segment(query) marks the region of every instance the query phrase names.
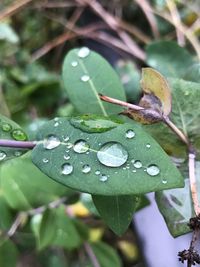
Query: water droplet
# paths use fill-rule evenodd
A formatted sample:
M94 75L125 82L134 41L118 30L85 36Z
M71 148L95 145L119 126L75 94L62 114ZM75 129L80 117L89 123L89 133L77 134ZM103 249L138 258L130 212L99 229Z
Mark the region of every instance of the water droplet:
M97 157L98 159L103 165L111 167L118 167L122 165L127 161L128 157L128 153L125 149L120 143L114 142L110 142L105 144L104 144L97 153Z
M10 124L6 123L2 123L2 130L6 132L7 132L11 131L12 127Z
M63 136L63 141L67 142L69 139L69 137L67 136Z
M145 168L144 171L145 172L148 170Z
M89 149L90 146L89 145L85 140L78 140L74 145L73 150L78 153L86 153Z
M71 164L67 163L66 163L62 165L62 173L63 175L67 175L71 174L73 170L73 166Z
M149 148L152 146L150 144L146 144L146 147Z
M99 179L100 181L105 182L108 180L108 176L104 174L102 174Z
M136 160L133 164L135 168L137 168L138 169L142 167L142 164L140 160Z
M20 151L15 151L14 154L14 156L18 157L22 155L22 152Z
M11 134L14 139L18 141L23 141L27 139L27 137L25 133L20 129L17 129L13 130Z
M45 139L43 144L44 148L48 149L50 149L48 150L53 149L59 146L60 144L60 140L58 139L59 138L53 135L51 135L46 139Z
M63 158L66 160L69 160L70 159L70 155L69 154L65 154Z
M136 169L133 169L132 172L135 173L136 171Z
M6 157L6 153L2 151L0 151L0 161L4 160Z
M86 47L82 47L78 52L78 56L81 58L86 58L90 53L90 52L89 48Z
M72 63L71 61L71 66L74 67L75 67L79 64L78 63L77 61L73 61Z
M163 184L167 184L167 181L164 177L162 181Z
M54 127L58 127L59 126L59 122L55 122Z
M43 163L48 163L50 161L46 158L43 158L42 162L43 160Z
M96 170L95 173L96 175L100 175L100 171L98 170Z
M67 143L66 146L68 149L72 148L73 146L73 144L71 143Z
M87 164L85 165L83 165L82 170L82 172L87 174L88 173L91 171L91 167Z
M130 129L126 131L126 136L125 134L126 138L131 139L135 136L135 132L132 130Z
M160 170L157 165L153 164L151 166L150 164L147 168L147 173L151 176L155 176L159 174L160 172Z
M58 121L59 119L60 118L56 117L55 116L54 121Z
M89 75L84 75L82 76L81 77L81 81L85 82L89 81L90 77Z
M131 162L133 165L135 161L135 159L132 159Z

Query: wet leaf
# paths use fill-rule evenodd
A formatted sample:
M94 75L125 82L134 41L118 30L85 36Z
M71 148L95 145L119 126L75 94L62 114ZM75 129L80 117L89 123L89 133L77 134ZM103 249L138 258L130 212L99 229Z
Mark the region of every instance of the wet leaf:
M159 145L149 136L145 133L137 123L127 124L129 123L120 124L109 131L98 133L89 133L74 127L67 118L56 118L56 120L51 120L42 127L38 133L38 140L41 140L32 151L32 159L35 165L43 172L54 180L74 189L93 194L108 195L127 195L138 194L170 188L182 186L183 181L179 172ZM49 162L44 162L45 158Z
M90 245L101 267L112 267L110 266L121 267L122 265L121 260L114 249L110 246L103 242L98 242L94 243L90 243Z
M108 196L103 196L93 195L93 200L96 207L100 215L105 222L116 234L120 236L121 235L126 231L132 219L133 214L137 207L138 203L138 197L134 196L116 196L112 197Z
M185 49L179 46L176 42L168 41L159 41L149 44L146 49L147 53L147 64L153 68L154 68L160 72L167 77L172 77L176 78L178 77L182 78L185 73L185 70L195 63L190 53Z
M96 53L92 51L85 47L79 49L74 49L69 52L65 58L63 66L63 72L62 74L65 88L67 92L69 98L71 102L80 113L85 113L85 112L97 114L107 116L105 115L119 113L123 109L115 105L111 105L107 103L102 102L99 98L98 93L99 93L122 100L125 100L125 95L124 90L118 76L106 60Z
M13 121L7 118L2 115L0 115L0 139L5 139L12 140L23 141L27 140L27 136L25 132L22 130L20 126ZM0 163L1 163L6 160L17 157L28 151L25 149L12 148L6 147L1 147L0 145Z
M15 159L13 159L4 163L1 167L0 172L0 176L1 186L2 192L9 205L14 209L21 210L25 210L40 206L48 203L55 200L59 197L65 195L70 194L71 190L51 180L45 175L37 169L31 161L28 155L23 155L25 156Z

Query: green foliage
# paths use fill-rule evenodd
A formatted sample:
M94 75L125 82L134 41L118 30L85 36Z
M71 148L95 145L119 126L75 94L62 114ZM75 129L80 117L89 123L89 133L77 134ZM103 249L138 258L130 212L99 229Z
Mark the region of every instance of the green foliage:
M6 241L0 242L0 266L9 267L16 267L17 260L18 256L18 252L16 247L14 243L12 241L8 240Z
M43 126L38 134L38 138L40 141L33 150L32 155L32 159L35 165L43 172L54 180L74 189L93 194L108 195L117 195L138 194L170 188L183 186L183 181L181 176L177 169L171 162L160 146L135 123L129 124L128 123L120 124L116 127L105 132L97 133L95 129L93 134L74 127L67 118L58 118L55 120L50 121ZM95 125L98 129L98 119ZM51 164L53 161L53 168Z
M91 51L87 48L83 48L79 49L75 49L70 51L65 58L63 65L63 70L62 74L65 87L68 97L75 107L80 113L91 113L98 114L106 116L109 114L114 114L118 113L123 110L115 105L111 105L107 103L103 103L99 98L98 93L104 94L121 100L125 100L125 96L123 88L120 81L118 77L106 60L96 53Z

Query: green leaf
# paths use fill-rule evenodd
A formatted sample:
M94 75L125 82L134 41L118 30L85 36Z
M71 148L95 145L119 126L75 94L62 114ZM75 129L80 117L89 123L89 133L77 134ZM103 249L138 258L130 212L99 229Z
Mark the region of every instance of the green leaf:
M48 121L40 130L38 134L38 139L41 140L35 147L32 152L32 159L35 165L43 172L54 180L74 189L93 194L108 195L125 195L140 194L148 192L183 186L183 181L179 172L162 149L150 136L145 133L137 123L127 124L129 123L120 124L116 127L105 132L99 133L95 132L89 133L73 126L67 118L56 118L56 120ZM48 162L44 162L46 158Z
M128 103L138 103L142 93L140 86L140 75L139 71L136 67L134 63L131 61L124 61L120 60L117 64L116 69L119 75L125 90L126 95Z
M0 114L1 114L5 116L10 117L10 113L6 102L5 99L1 86L1 83L0 86L0 104L1 102L0 107Z
M193 142L196 149L197 147L198 153L200 150L200 134L199 136L200 128L199 120L200 114L200 107L199 103L200 95L200 87L198 83L190 82L179 79L175 79L171 78L169 80L172 90L172 111L170 116L171 120L175 123L177 127L183 131ZM186 147L176 136L172 131L163 124L157 124L159 125L147 126L145 127L158 141L170 154L178 156L184 156Z
M2 166L0 170L0 174L1 188L5 198L10 206L15 209L21 210L25 210L42 205L46 204L52 201L61 196L71 194L71 190L51 180L45 175L37 169L31 161L27 154L22 157L5 162Z
M195 63L197 64L194 64L188 68L185 72L184 76L183 77L184 80L195 82L200 83L200 63Z
M176 42L168 41L159 41L149 44L146 49L147 55L147 64L152 67L161 72L164 76L171 77L180 77L180 78L185 74L185 70L195 63L195 62L189 52L183 48L179 46L178 46Z
M0 234L2 229L4 231L9 229L12 224L13 218L13 217L10 210L8 205L5 200L3 196L0 195L0 215L1 213L0 220Z
M23 141L27 140L27 136L20 126L13 121L7 118L2 115L0 115L0 139L5 139L12 140ZM4 161L12 158L17 157L27 151L26 149L23 149L3 147L0 146L0 163Z
M95 205L98 211L102 218L111 229L118 235L122 235L127 229L132 219L133 214L138 204L138 197L134 196L116 196L112 197L108 196L103 196L93 195L92 197Z
M32 229L36 237L37 245L38 250L42 250L52 244L54 240L56 233L56 229L55 225L56 219L56 211L53 209L48 209L42 214L37 214L32 217L31 223Z
M109 267L113 266L117 267L121 267L122 265L121 261L116 251L110 246L102 242L98 242L96 243L90 243L90 245L98 261L99 262L101 267Z
M79 49L74 49L69 52L65 58L63 66L63 72L62 74L65 88L67 92L69 98L71 102L80 113L85 113L85 112L103 115L106 116L109 114L114 114L119 113L123 108L101 101L97 93L99 93L122 100L125 100L125 95L124 90L118 77L115 72L106 60L96 53L92 51L85 47Z
M0 244L0 266L5 267L15 267L17 266L17 262L18 254L16 247L12 241L8 240Z
M82 241L80 237L76 227L73 222L73 220L68 217L64 206L60 206L60 207L56 209L56 219L54 227L56 228L56 231L54 239L52 243L54 245L68 249L73 249L78 247L81 245Z

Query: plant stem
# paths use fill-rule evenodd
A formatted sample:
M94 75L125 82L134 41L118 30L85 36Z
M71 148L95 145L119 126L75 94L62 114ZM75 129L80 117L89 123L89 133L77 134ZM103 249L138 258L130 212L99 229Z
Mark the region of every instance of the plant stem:
M31 149L35 147L36 143L35 141L18 141L12 140L0 139L0 147L6 147L21 148Z
M93 251L91 247L88 242L85 242L84 245L85 250L89 257L94 267L100 267L100 265L96 257L96 256Z

